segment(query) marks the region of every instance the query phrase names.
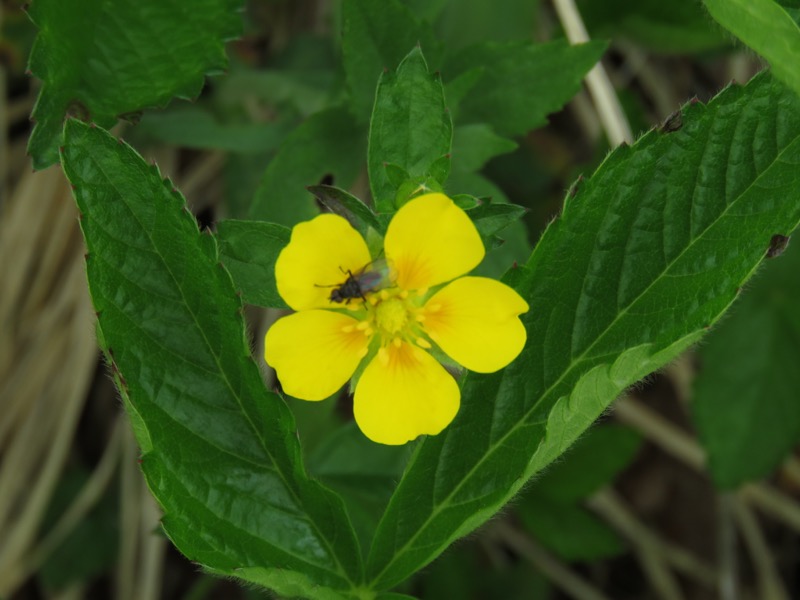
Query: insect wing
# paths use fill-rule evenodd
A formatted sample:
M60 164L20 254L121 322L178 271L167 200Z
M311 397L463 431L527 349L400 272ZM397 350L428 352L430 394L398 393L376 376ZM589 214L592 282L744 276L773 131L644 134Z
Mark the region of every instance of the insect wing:
M373 292L393 285L395 279L394 272L389 263L384 259L377 259L365 268L357 277L358 285L363 293Z

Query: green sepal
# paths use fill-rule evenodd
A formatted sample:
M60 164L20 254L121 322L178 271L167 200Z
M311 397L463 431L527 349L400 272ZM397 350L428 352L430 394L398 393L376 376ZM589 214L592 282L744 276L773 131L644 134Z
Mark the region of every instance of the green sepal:
M307 188L318 200L324 206L331 212L347 219L349 223L365 237L367 236L369 227L383 234L385 230L372 209L359 199L345 190L330 185L315 185Z

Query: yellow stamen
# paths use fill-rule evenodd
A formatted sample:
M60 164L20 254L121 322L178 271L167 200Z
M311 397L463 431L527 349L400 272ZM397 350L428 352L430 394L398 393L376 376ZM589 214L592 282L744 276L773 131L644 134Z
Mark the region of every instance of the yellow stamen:
M406 326L408 319L408 310L405 305L401 300L394 298L382 301L376 308L375 317L375 321L377 328L390 335L396 334Z

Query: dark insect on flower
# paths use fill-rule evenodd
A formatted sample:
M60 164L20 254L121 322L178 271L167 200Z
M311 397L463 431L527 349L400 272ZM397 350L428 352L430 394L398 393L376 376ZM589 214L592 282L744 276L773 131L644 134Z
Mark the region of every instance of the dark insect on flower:
M385 259L377 259L355 273L349 270L340 269L348 276L343 283L332 286L319 286L323 287L334 287L329 296L330 302L348 304L351 300L360 298L361 300L366 301L365 295L390 286L392 281L392 271Z

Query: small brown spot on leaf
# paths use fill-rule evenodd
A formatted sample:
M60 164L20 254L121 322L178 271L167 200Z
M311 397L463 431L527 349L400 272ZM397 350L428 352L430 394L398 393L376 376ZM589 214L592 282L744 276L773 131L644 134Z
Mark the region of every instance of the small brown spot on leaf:
M681 111L677 110L667 117L659 130L664 133L669 133L674 132L680 130L683 124Z
M772 236L766 255L767 258L774 258L781 255L785 250L789 244L790 238L780 234L776 234Z

